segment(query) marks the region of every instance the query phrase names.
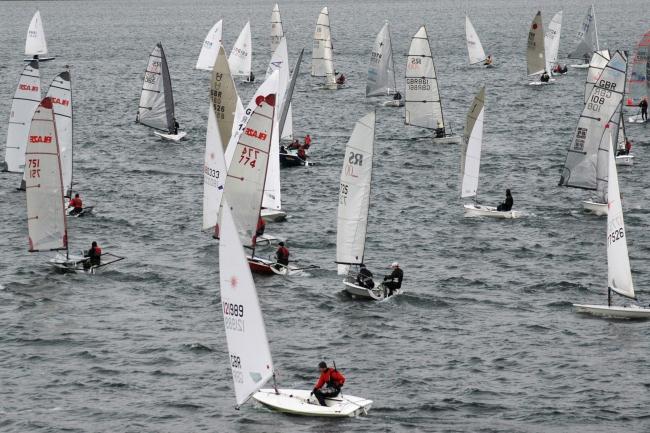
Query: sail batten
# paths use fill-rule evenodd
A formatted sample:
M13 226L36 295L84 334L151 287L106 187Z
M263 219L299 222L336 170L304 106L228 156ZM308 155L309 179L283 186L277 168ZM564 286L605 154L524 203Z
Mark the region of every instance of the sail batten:
M167 61L164 51L160 42L157 43L149 57L149 60L145 72L138 113L136 121L146 126L173 134L175 121L173 95L170 76Z
M389 23L386 22L376 37L372 50L367 74L366 97L388 95L393 95L396 91L396 85L395 72Z

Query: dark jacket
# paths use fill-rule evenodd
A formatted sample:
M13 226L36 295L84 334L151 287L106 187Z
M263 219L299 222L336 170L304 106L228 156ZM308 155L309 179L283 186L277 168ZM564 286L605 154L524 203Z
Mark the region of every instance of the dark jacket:
M365 287L370 289L374 288L373 274L366 268L364 266L362 269L361 267L357 276L357 282L360 286Z
M403 272L401 268L394 268L391 274L384 277L384 281L388 281L394 283L396 289L397 287L397 289L401 288L401 286L403 278Z

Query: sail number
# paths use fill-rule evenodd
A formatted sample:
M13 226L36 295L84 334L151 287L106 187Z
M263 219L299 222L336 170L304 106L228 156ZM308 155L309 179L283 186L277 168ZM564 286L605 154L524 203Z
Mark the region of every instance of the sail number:
M236 368L240 369L241 367L241 360L239 356L234 355L230 354L230 358L231 366L232 368Z
M230 363L232 371L233 379L234 383L244 383L244 378L243 373L241 370L242 366L241 365L241 361L240 357L236 355L230 354Z
M431 86L429 82L429 79L425 78L407 78L406 83L408 90L419 91L427 91L431 90Z
M604 87L594 87L593 91L588 101L587 108L598 113L606 100L612 97L612 91L617 84L606 81L600 80L602 81L598 84Z
M235 304L224 302L223 301L223 305L224 313L225 315L229 315L237 317L243 317L244 315L244 306L240 304Z
M244 306L241 304L236 304L225 302L223 302L224 321L226 329L239 332L244 332L245 328L245 323L243 319L244 315Z
M348 185L343 183L340 183L339 202L342 205L346 205L347 198L348 194Z
M625 235L624 230L622 227L620 228L615 230L609 234L608 234L607 238L609 246L618 240L623 239Z
M239 163L244 166L249 165L253 168L256 166L257 158L259 154L259 150L250 147L244 146L240 157Z
M28 169L29 177L32 178L40 178L40 159L29 159L28 162Z

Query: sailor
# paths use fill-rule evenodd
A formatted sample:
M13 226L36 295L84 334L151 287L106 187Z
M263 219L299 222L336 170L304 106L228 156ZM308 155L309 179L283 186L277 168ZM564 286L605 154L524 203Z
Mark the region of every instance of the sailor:
M309 149L311 145L312 140L309 134L307 134L304 139L304 144L305 150Z
M87 269L92 267L96 267L100 265L101 261L102 250L98 245L96 241L92 241L91 247L88 251L85 256L89 258L84 262L84 268Z
M398 101L400 101L402 98L402 96L400 92L398 91L397 90L393 96L393 100Z
M437 127L435 130L435 137L438 138L443 138L445 135L445 130L444 125L440 119L437 123Z
M484 62L485 67L486 66L488 66L492 65L493 61L492 56L490 55L488 55Z
M256 243L257 237L261 236L264 234L265 228L265 223L262 217L260 215L258 218L255 235L253 236L252 243L253 247Z
M392 273L384 277L383 285L388 289L387 297L392 296L393 292L401 288L403 277L403 272L400 267L398 262L394 262L390 265L393 270Z
M336 76L336 84L341 85L342 85L345 83L346 79L345 75L337 72L335 76Z
M284 145L280 145L280 149L279 153L282 154L286 154L287 152L286 147L285 149Z
M641 109L641 116L643 121L647 121L648 119L647 115L648 111L648 101L647 96L643 98L638 105Z
M540 81L543 83L545 83L550 81L550 77L547 71L545 69L542 75L541 74Z
M505 201L497 206L497 211L509 211L512 209L514 202L511 193L510 189L506 189L506 197Z
M249 75L248 80L250 82L254 82L255 80L255 76L252 71L251 71Z
M625 147L617 150L616 156L627 155L630 153L632 145L629 139L626 138Z
M370 289L374 288L373 274L367 269L365 264L359 264L359 272L357 276L357 284L362 287Z
M294 140L288 147L289 150L299 149L301 145L298 139L294 139Z
M322 361L318 365L320 372L320 377L312 391L312 393L317 399L321 406L326 406L325 399L327 397L334 397L338 396L345 381L345 377L336 369L328 368L326 362Z
M178 133L179 128L179 124L175 118L172 120L174 121L173 134L173 135L177 135Z
M307 159L307 157L304 146L301 146L298 148L297 155L300 159L305 160Z
M72 207L73 208L70 212L69 214L72 215L77 215L83 212L83 204L81 199L79 193L76 193L74 197L69 201L68 208Z
M281 241L278 245L278 248L276 252L276 266L275 264L276 269L280 269L288 267L289 263L289 254L290 256L289 250L285 247L285 243Z

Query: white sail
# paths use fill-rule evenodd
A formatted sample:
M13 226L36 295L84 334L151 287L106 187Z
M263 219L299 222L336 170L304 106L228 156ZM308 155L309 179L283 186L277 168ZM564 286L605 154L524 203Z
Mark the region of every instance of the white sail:
M472 24L468 16L466 16L466 39L470 65L476 64L482 62L486 59L486 55L483 48L475 29Z
M593 4L588 10L587 14L577 34L577 46L568 56L569 58L584 59L586 63L590 58L593 52L600 50L598 42L595 13Z
M547 64L545 54L544 34L541 13L541 11L538 11L533 20L529 31L527 47L527 75L537 75L547 70Z
M346 265L363 263L366 237L371 185L375 128L375 113L371 112L356 122L354 129L346 146L344 160L340 180L337 226L337 255L336 260L339 265L339 274L345 273Z
M479 177L483 130L484 116L485 86L483 87L475 97L467 116L465 129L461 145L461 169L460 173L461 185L461 198L476 197L477 193Z
M37 10L33 16L28 29L26 38L25 49L25 55L32 56L38 55L39 56L47 55L47 45L41 17L39 9Z
M138 122L144 125L155 129L162 130L172 133L174 129L174 104L170 77L167 63L164 51L160 42L156 44L150 56L144 78L137 119Z
M230 72L229 65L224 49L221 45L218 50L218 54L215 60L212 75L210 88L212 104L220 136L220 140L223 146L223 151L225 151L232 134L238 98L236 87Z
M71 197L73 170L73 109L70 71L65 71L56 76L52 82L48 91L47 96L51 99L53 106L60 157L61 163L64 196Z
M234 76L243 76L247 77L251 74L252 56L252 40L251 35L250 22L247 22L240 34L231 52L228 60L229 62L231 73Z
M229 166L233 156L235 148L237 144L239 134L240 134L243 127L248 118L240 98L238 95L237 99L235 112L231 135L226 147L225 154L225 159L227 168Z
M425 26L421 26L412 39L407 59L406 70L405 111L405 124L433 129L438 127L438 122L444 125L444 121L435 67Z
M616 142L616 149L621 150L625 149L625 147L627 140L624 118L622 111L622 104L619 110L619 123L618 130L616 136L617 137Z
M7 131L6 150L5 157L4 170L11 172L23 172L25 161L25 150L28 140L31 119L41 100L41 86L39 70L39 65L37 61L31 61L24 68L21 74L17 88L12 101L9 121Z
M557 64L559 50L561 30L562 25L563 11L556 13L548 26L544 37L545 53L547 68L549 72L553 66Z
M48 98L44 98L40 105L35 109L29 132L29 138L25 154L25 173L26 187L27 217L29 236L29 252L67 249L67 235L65 211L64 206L62 176L59 151L52 100Z
M630 267L625 228L622 209L614 151L612 147L612 139L610 134L609 141L609 154L608 163L609 171L608 194L607 237L608 284L609 288L621 295L631 298L635 298L635 294Z
M203 230L212 228L216 226L227 172L224 157L224 152L214 108L211 104L209 108L206 136L206 142L204 160L203 216Z
M247 107L243 125L230 140L235 140L233 157L230 162L226 159L228 169L223 198L229 202L233 208L233 214L238 225L241 238L245 245L249 245L255 232L260 213L264 191L271 145L279 78L277 71L262 84ZM223 216L223 209L219 212Z
M366 97L388 95L394 94L396 90L395 70L393 58L390 29L388 20L378 34L376 38L372 49L367 77L366 92Z
M225 203L222 218L222 231L219 244L219 268L221 304L228 350L228 361L231 368L237 405L242 405L273 376L273 364L263 318L253 278L243 249L237 234L237 230L233 216L237 214L236 208L231 211L229 204Z
M606 128L617 127L619 120L615 116L623 97L626 73L626 60L622 54L617 51L602 72L600 78L594 86L581 114L569 148L560 180L559 185L563 186L594 190L598 189L600 183L598 173L599 158L603 161L603 155L599 155L607 148L601 144Z
M585 86L584 103L586 104L594 85L599 78L603 70L609 61L611 57L609 50L603 50L599 51L595 51L592 56L590 61L586 79Z
M201 70L212 71L214 65L220 48L222 45L222 20L219 20L210 30L206 36L201 49L195 68Z
M304 49L302 49L296 61L288 88L286 94L285 99L290 102L288 106L285 103L280 118L280 126L282 137L280 138L286 138L290 139L293 137L292 116L292 96L294 92L296 82L299 74L302 58L304 53Z
M335 71L333 60L333 51L331 37L331 33L328 9L327 7L323 7L318 16L316 27L314 32L313 43L312 62L311 75L315 77L326 77L327 84L336 84Z
M276 2L272 10L271 19L271 51L272 53L276 51L277 47L280 43L280 41L284 36L282 23L279 6Z

